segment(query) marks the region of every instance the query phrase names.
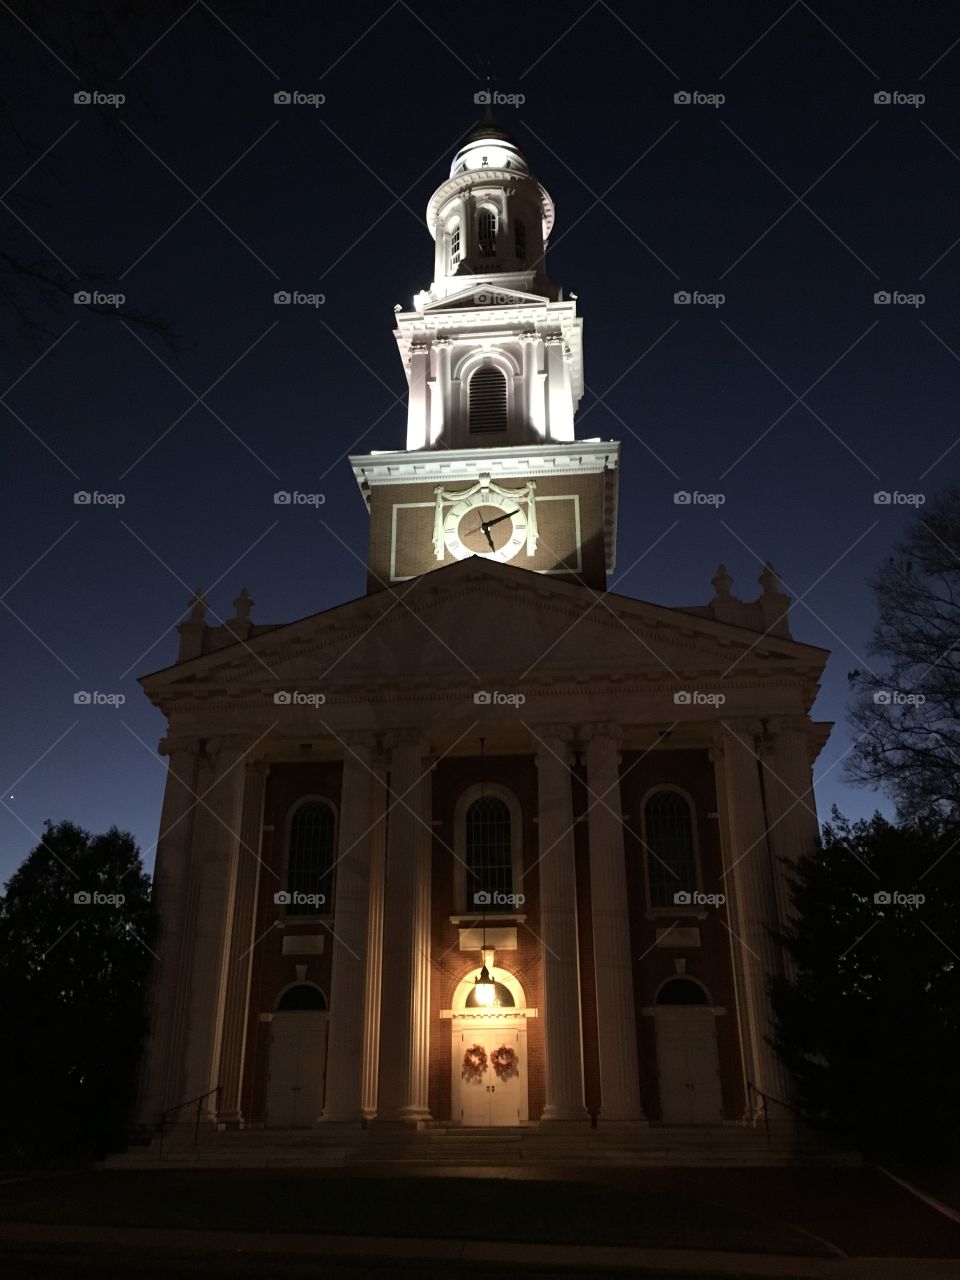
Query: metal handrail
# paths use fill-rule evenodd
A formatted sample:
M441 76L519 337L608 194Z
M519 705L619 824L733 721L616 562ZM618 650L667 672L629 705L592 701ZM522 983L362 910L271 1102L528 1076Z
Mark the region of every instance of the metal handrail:
M166 1128L167 1117L194 1103L197 1105L197 1111L194 1134L194 1145L198 1145L200 1123L202 1112L202 1103L212 1095L219 1095L222 1091L222 1086L218 1085L203 1094L180 1103L164 1111L161 1116L160 1123L160 1136L158 1152L158 1159L162 1159L163 1145Z
M808 1123L807 1117L795 1106L778 1097L766 1093L748 1080L746 1084L749 1091L759 1096L762 1101L762 1109L767 1143L770 1143L770 1131L768 1102L773 1102L796 1115L802 1122ZM801 1131L797 1130L797 1137L798 1152L802 1145L802 1138Z

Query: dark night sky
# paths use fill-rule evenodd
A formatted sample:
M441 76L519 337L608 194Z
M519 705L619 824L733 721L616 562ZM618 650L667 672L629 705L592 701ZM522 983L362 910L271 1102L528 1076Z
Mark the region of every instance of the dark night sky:
M617 592L670 605L704 604L718 560L728 563L737 594L754 599L762 559L772 558L794 598L793 634L834 651L815 714L839 723L818 768L820 810L870 811L877 798L842 785L847 670L865 665L874 604L866 582L913 510L873 504L875 490L931 494L957 478L960 351L958 204L960 193L960 14L939 3L820 3L504 4L233 4L137 4L115 47L100 46L98 71L76 78L56 20L45 19L46 48L7 11L1 17L6 63L3 251L30 257L48 246L76 275L170 320L184 341L179 353L67 302L49 313L50 336L29 346L7 320L0 380L10 412L3 415L4 657L0 875L7 875L35 842L45 817L132 829L152 863L165 764L154 750L164 724L140 693L135 676L171 663L189 589L213 583L211 608L225 618L240 585L251 588L258 621L288 621L363 594L367 517L344 455L403 445L405 380L392 335L393 307L429 284L434 259L422 211L479 111L472 100L483 61L494 62L500 91L527 96L520 108L499 110L558 206L549 274L578 297L585 321L586 381L577 434L623 440ZM275 507L278 488L324 492L321 511ZM322 309L274 307L279 288L324 292ZM720 510L674 506L676 489L724 493ZM120 109L74 105L78 88L128 94ZM125 494L122 509L74 506L76 489ZM123 708L74 706L77 689L125 694ZM724 293L723 307L673 305L677 289ZM278 89L326 94L323 107L274 105ZM875 290L926 294L923 306L874 306ZM722 107L674 104L676 90L726 94ZM923 106L874 104L877 90L926 94ZM10 2L27 21L38 7ZM61 6L80 22L87 5Z

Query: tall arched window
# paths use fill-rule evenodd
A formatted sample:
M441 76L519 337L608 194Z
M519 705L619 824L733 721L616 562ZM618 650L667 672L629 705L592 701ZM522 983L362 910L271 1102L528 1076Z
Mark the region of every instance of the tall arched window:
M517 221L514 228L515 240L515 255L519 260L524 261L526 256L526 230L525 225L522 221Z
M494 257L496 253L497 217L494 210L484 207L479 210L478 217L478 244L480 255L484 257Z
M474 372L469 381L469 433L481 433L507 430L507 385L505 376L502 371L491 365L484 365Z
M512 837L510 812L506 803L498 798L484 797L473 802L466 811L466 834L465 851L466 873L466 909L472 912L484 906L488 909L510 908L502 897L513 893Z
M286 887L288 898L286 909L288 915L328 914L332 909L332 872L335 837L335 819L332 807L324 801L310 801L300 805L294 813L290 826Z
M461 260L461 231L459 219L455 219L450 225L448 232L448 241L449 269L451 273L455 272Z
M692 811L690 804L679 791L666 789L653 792L644 805L643 834L651 908L667 908L689 904L689 897L698 887Z

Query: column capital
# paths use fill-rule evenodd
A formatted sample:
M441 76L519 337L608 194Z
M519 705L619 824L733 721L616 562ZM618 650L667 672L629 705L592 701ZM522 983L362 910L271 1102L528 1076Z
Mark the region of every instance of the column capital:
M774 739L788 733L798 733L807 736L810 722L807 716L800 714L788 714L768 718L766 722L767 734Z
M240 754L251 745L250 739L242 735L234 734L226 734L206 739L206 754L211 757L219 757L223 755Z
M419 747L422 755L429 747L423 730L416 728L400 728L388 731L382 736L382 745L385 752L391 753L404 746L410 746Z
M367 752L373 754L377 749L377 738L374 732L366 730L346 730L338 734L339 739L347 749L345 758L349 758L352 753Z
M573 726L569 724L534 724L529 727L535 745L535 754L538 761L542 755L552 759L552 753L559 755L567 751L576 736Z
M721 723L723 731L723 738L728 741L740 741L741 745L745 745L743 740L763 738L763 721L758 717L738 716L740 717L725 717Z
M169 735L162 738L158 745L158 754L169 757L180 753L199 754L201 747L200 737L187 735Z
M578 736L581 742L588 748L592 744L608 740L618 748L622 745L623 735L623 725L618 722L606 721L602 722L590 722L579 725Z

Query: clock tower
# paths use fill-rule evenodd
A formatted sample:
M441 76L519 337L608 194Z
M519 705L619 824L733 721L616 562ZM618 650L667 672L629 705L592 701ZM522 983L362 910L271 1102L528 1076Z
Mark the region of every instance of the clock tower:
M398 311L395 331L409 386L406 449L351 457L350 461L371 515L368 591L373 593L474 555L602 589L614 564L619 442L575 439L574 418L583 390L582 323L575 304L546 275L545 252L554 223L554 205L513 138L494 124L489 112L465 138L453 159L450 174L429 200L425 220L435 243L434 281L414 298L411 311Z

